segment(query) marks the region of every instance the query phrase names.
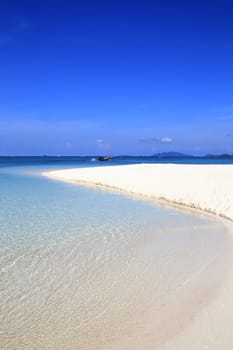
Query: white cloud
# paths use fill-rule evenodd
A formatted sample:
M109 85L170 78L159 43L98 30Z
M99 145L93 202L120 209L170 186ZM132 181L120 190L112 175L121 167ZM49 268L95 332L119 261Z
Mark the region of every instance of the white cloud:
M96 142L98 144L103 144L104 142L104 140L102 139L97 139Z
M173 142L173 139L170 137L162 137L160 141L163 143L169 143Z
M169 137L146 137L148 138L143 138L139 140L140 142L145 143L157 143L155 142L169 143L173 142L173 138Z

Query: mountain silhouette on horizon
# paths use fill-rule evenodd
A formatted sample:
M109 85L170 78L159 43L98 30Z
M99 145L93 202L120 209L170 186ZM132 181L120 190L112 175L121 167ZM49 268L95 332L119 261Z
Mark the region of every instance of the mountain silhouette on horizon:
M156 153L152 155L152 157L163 158L173 158L171 157L179 158L194 157L191 155L187 155L179 152L169 151L171 152L166 152Z

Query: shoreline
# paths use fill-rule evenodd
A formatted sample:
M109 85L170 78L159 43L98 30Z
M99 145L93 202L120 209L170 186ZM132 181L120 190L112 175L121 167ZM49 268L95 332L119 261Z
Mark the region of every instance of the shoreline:
M129 165L109 167L81 168L46 172L42 175L54 180L76 184L129 195L133 198L150 201L162 205L179 209L200 216L207 217L211 220L221 222L229 237L229 244L219 261L219 266L216 261L216 269L223 263L225 267L222 272L225 276L218 286L218 293L214 296L208 295L202 296L207 299L205 305L200 305L195 314L172 338L168 337L167 341L155 348L161 350L188 349L193 350L206 349L217 350L222 347L226 350L231 350L233 332L231 328L233 321L233 304L231 296L233 292L232 244L233 230L233 180L233 166L217 166L189 165L175 165L171 164L151 165L143 164L139 165ZM216 271L210 271L206 283L210 283ZM157 192L150 186L159 179L161 186L156 187ZM175 195L171 196L172 192L172 185L184 184L184 186L176 187ZM190 183L194 184L191 193L186 190ZM213 199L215 205L219 203L220 210L210 205ZM179 176L185 169L186 177L181 180ZM168 176L163 176L165 171L169 171ZM194 196L199 189L201 195ZM204 170L204 179L201 177ZM146 172L147 176L143 177ZM223 193L219 193L222 189Z
M112 191L155 202L161 205L169 206L182 209L189 211L216 217L228 221L233 222L233 165L223 165L221 171L222 178L217 174L218 178L214 177L215 167L219 168L219 165L207 165L159 164L138 164L136 165L123 165L111 167L79 168L43 172L42 175L51 179L85 186L99 188L103 190ZM201 171L186 179L190 183L186 184L186 189L182 187L178 176L182 174L183 169L187 171L189 168ZM167 171L173 170L178 170L175 178L171 176L161 182L160 177L164 175L164 171L160 174L161 169ZM208 187L208 176L212 176L211 181L217 180L223 187L216 192L216 185L212 183L211 188L204 189L206 184ZM149 185L144 185L137 186L140 180L137 176L146 174L150 183ZM134 178L129 186L129 178L124 181L115 180L117 176L126 176L128 171ZM191 193L187 193L187 185L194 186ZM152 188L153 184L151 177L155 175L156 188ZM200 182L200 178L203 174L203 166L205 178ZM153 174L148 177L148 171L154 170ZM194 185L197 176L199 179L199 184ZM205 192L200 196L197 195L198 192ZM214 198L214 206L210 204ZM206 171L211 166L211 172ZM175 187L177 191L170 191ZM138 173L135 177L135 169ZM162 184L163 189L159 189ZM144 174L139 173L143 170ZM112 179L112 175L116 176ZM168 183L165 181L169 179ZM166 190L166 183L168 188Z
M87 187L116 193L129 196L134 199L149 201L155 204L180 210L187 213L203 217L212 221L219 222L225 227L227 233L233 238L233 170L233 165L222 165L224 169L223 173L230 170L230 174L227 178L231 180L229 185L232 185L229 197L231 197L231 216L223 213L220 213L204 208L199 204L195 205L195 203L188 203L185 201L179 201L167 197L165 193L161 196L153 194L143 193L143 190L139 192L131 189L132 190L127 189L127 182L122 187L115 184L111 184L111 174L117 174L117 170L122 169L128 171L131 167L131 171L143 167L148 168L152 167L157 168L167 168L171 167L173 171L176 167L182 171L182 168L195 168L212 167L214 172L214 168L220 166L210 164L204 165L163 164L137 164L135 165L122 165L105 167L83 168L73 168L51 171L42 172L41 175L53 180ZM109 177L102 179L101 178L110 168ZM227 188L228 184L227 182L224 187ZM98 173L96 175L96 169Z

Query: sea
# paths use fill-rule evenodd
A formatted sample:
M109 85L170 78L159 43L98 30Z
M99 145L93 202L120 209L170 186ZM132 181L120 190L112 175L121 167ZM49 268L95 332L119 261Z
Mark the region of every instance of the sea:
M39 349L95 350L108 349L150 349L165 344L168 338L174 336L218 290L226 269L226 253L231 245L231 238L221 222L200 214L196 214L107 191L54 181L41 176L42 171L69 168L144 163L224 164L233 164L232 159L207 158L157 159L146 157L116 157L107 162L98 162L96 157L45 157L0 157L0 348L4 350Z

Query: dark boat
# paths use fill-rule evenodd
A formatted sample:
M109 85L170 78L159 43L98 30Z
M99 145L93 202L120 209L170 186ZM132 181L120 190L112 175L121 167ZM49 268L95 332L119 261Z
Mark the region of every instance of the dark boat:
M99 156L98 159L98 161L107 161L111 159L111 157L109 156L104 156L106 157L102 156Z

